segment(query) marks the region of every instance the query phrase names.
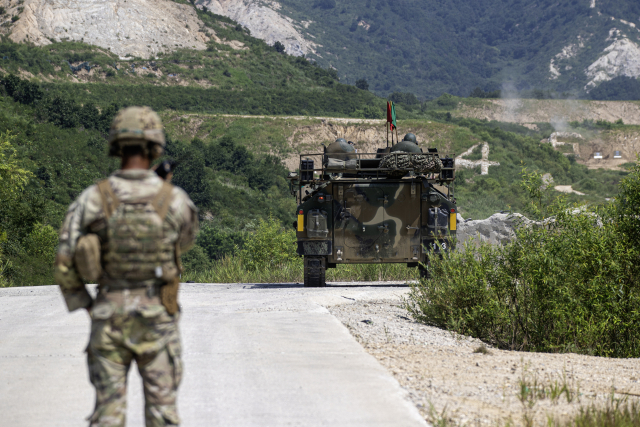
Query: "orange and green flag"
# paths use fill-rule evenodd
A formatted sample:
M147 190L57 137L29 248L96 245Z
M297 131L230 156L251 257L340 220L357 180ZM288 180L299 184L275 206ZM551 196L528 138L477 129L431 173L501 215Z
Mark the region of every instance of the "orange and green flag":
M396 124L396 117L395 106L393 102L392 101L388 101L387 106L387 122L390 123L390 128L392 131L397 127Z

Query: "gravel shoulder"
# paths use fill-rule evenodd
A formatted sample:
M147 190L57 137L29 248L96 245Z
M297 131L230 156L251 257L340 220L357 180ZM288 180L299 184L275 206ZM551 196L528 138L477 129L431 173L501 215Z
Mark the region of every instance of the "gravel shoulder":
M632 400L640 397L640 366L638 359L611 359L573 354L530 353L500 350L484 346L479 340L413 322L402 307L400 298L379 300L359 301L328 307L329 311L341 321L366 350L384 366L408 392L412 401L427 420L434 423L443 419L451 420L454 425L525 425L525 419L533 421L530 425L548 425L548 417L562 421L592 403L603 407L612 397Z

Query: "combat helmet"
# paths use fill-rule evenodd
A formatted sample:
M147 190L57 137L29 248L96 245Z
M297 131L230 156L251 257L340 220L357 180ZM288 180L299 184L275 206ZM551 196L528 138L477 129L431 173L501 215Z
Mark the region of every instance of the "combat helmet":
M417 144L417 139L414 133L408 133L404 136L403 141L409 141L414 143Z
M338 138L332 143L327 147L326 151L329 155L328 158L334 158L342 160L350 160L354 158L353 154L355 154L355 148L350 144L343 138Z
M166 143L164 131L161 120L157 113L148 107L129 107L118 112L113 121L110 129L108 141L109 143L109 154L112 156L122 157L122 147L136 145L141 146L145 155L147 155L152 159L157 159L162 155Z

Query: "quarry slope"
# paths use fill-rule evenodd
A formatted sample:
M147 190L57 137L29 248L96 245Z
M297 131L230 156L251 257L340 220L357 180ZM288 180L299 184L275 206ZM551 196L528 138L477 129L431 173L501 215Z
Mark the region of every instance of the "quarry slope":
M491 120L522 124L546 123L559 124L563 122L590 120L596 121L601 120L612 122L622 119L625 124L640 125L640 102L634 101L595 101L573 100L547 100L525 99L497 99L493 100L471 100L460 104L457 110L451 112L455 116Z
M298 23L292 19L278 12L281 6L278 2L272 1L268 2L245 0L198 0L196 3L198 7L205 8L216 14L226 16L236 21L241 25L250 30L252 36L264 40L267 44L272 45L277 41L284 44L287 54L298 56L303 56L309 53L315 53L316 44L302 35L302 30L308 26L309 22Z
M14 42L32 43L38 46L47 45L54 41L81 41L107 49L123 58L128 56L146 58L153 57L160 52L166 52L182 48L204 50L209 37L203 30L203 23L199 20L193 7L168 0L28 0L18 3L7 0L1 0L0 5L8 11L2 17L5 22L2 28ZM12 24L10 16L19 16L18 20Z

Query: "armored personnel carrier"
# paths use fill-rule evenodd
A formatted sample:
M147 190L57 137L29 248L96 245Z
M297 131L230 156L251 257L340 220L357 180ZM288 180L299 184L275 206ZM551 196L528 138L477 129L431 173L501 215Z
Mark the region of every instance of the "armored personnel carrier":
M456 230L456 201L454 195L455 164L453 155L441 155L432 147L425 153L418 147L414 135L408 133L402 142L378 149L376 153L358 153L345 139L338 139L321 152L300 155L299 171L289 174L292 193L297 199L297 221L293 223L297 233L297 253L304 257L304 287L326 287L325 274L327 268L334 268L339 264L376 263L403 263L410 267L419 268L422 277L426 276L429 257L450 249Z

